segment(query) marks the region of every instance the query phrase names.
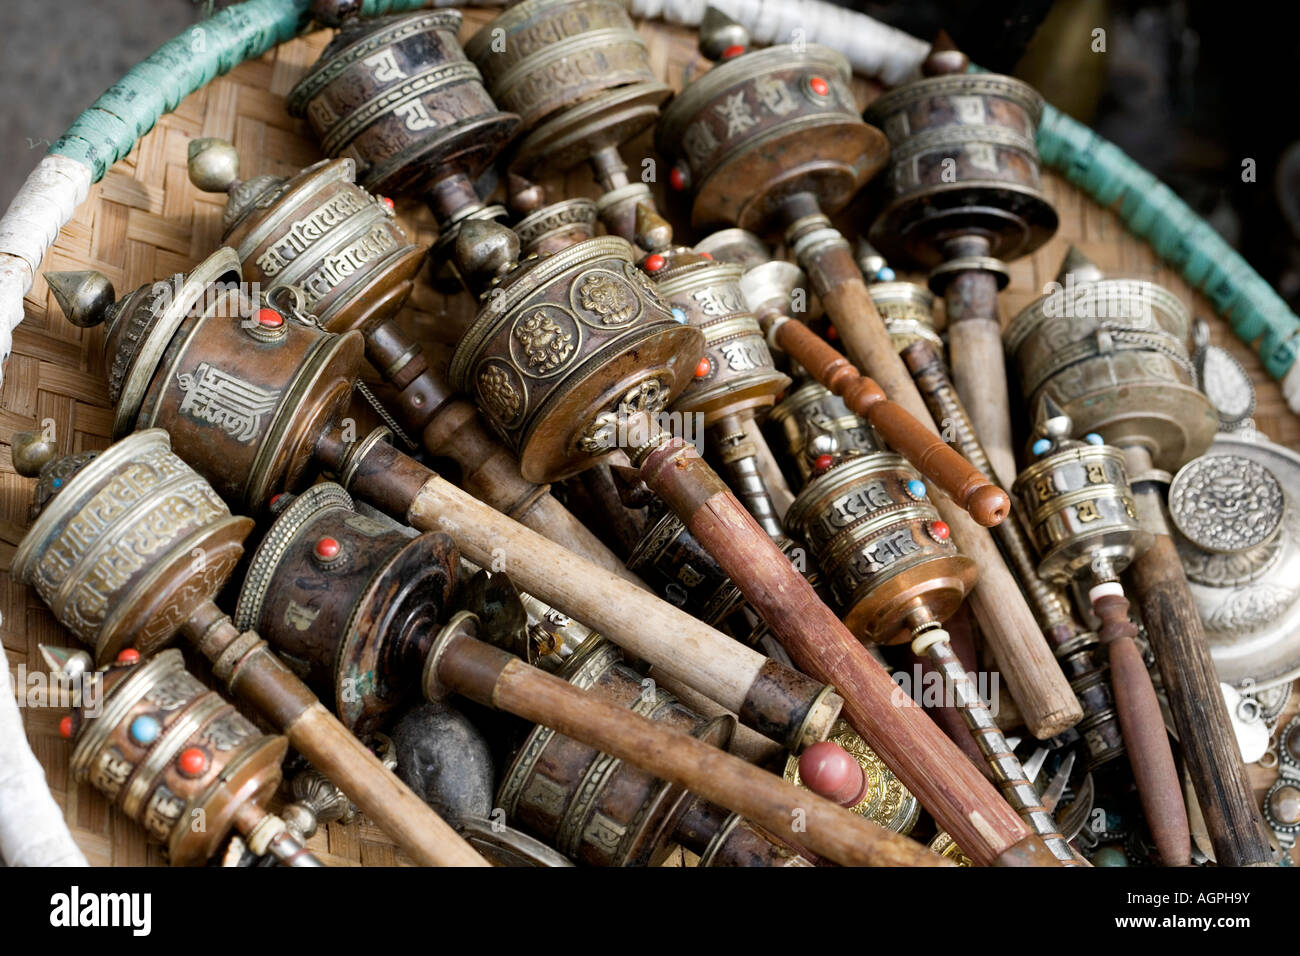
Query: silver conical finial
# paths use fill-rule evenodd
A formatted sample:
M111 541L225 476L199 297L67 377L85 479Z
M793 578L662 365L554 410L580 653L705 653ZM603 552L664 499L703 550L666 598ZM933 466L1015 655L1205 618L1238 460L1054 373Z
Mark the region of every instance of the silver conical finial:
M225 192L238 181L240 164L238 154L232 144L220 138L200 138L189 142L187 153L187 167L190 180L197 188L206 192Z
M93 671L93 663L91 657L84 650L67 648L40 644L38 648L45 663L51 673L71 677L77 676Z
M749 33L745 27L715 7L709 6L704 12L699 29L699 50L708 58L715 61L722 60L746 51L751 43Z
M62 311L69 322L78 327L87 328L101 324L106 320L115 301L115 291L111 282L101 272L89 271L45 272L44 276Z
M1069 437L1073 426L1072 420L1064 410L1048 395L1044 394L1040 400L1037 414L1036 431L1055 442L1059 442Z
M1100 268L1080 250L1072 244L1068 249L1058 273L1056 281L1062 285L1066 285L1068 276L1073 275L1073 281L1075 285L1100 281L1104 278L1104 274Z

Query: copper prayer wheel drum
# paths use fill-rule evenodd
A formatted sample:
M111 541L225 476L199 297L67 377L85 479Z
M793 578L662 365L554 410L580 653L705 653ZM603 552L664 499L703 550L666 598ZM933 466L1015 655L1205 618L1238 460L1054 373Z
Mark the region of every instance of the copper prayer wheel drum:
M452 386L471 395L500 436L519 456L522 475L532 482L550 482L576 473L617 444L615 413L621 407L657 414L688 384L703 350L700 331L678 323L634 261L633 246L621 238L603 235L518 266L486 292L478 317L461 341L450 364Z
M418 692L420 667L451 599L458 558L453 542L440 532L413 536L389 519L356 513L348 493L334 483L316 484L289 502L277 501L282 510L251 558L233 620L240 630L257 630L338 716L345 726L361 735L374 729L396 707Z
M843 400L814 380L808 380L787 396L770 412L767 430L775 436L774 445L784 459L796 469L799 480L794 483L799 488L813 476L816 459L823 454L839 455L864 454L881 451L882 447L874 431L866 421L849 411Z
M70 765L74 780L90 782L130 818L141 824L152 838L166 845L173 866L201 865L215 853L232 826L236 812L247 803L262 803L273 796L281 780L280 766L288 747L284 737L265 735L231 705L185 670L181 652L171 648L137 664L111 667L101 675L103 699L97 712L82 708L74 713L75 740Z
M792 535L804 540L829 582L832 592L844 611L844 624L861 639L886 644L912 640L908 615L925 608L934 620L944 620L956 610L973 584L977 574L974 562L958 552L917 474L898 454L877 451L840 460L806 485L788 509L785 522Z
M466 44L466 53L482 71L491 94L501 107L520 115L523 128L530 132L516 151L515 163L525 169L542 161L561 169L576 165L604 147L624 142L655 121L659 105L671 94L650 67L648 50L636 31L622 0L526 0L507 9L475 34Z
M948 258L944 245L950 238L978 236L988 240L987 257L1008 260L1033 252L1055 232L1059 218L1043 195L1035 137L1042 107L1040 94L1019 80L994 74L959 74L921 79L878 97L868 108L864 117L884 130L893 151L887 174L888 204L871 228L870 241L888 255L895 255L931 268Z
M424 250L408 239L388 206L354 184L356 165L352 159L332 159L313 165L288 180L260 178L236 185L228 205L224 243L236 250L246 280L259 283L268 291L278 285L294 285L302 293L304 310L317 316L324 327L336 333L360 328L371 320L386 318L401 308L424 257Z
M790 383L789 377L777 370L758 322L748 308L739 284L744 268L687 254L672 257L668 266L654 275L657 292L667 301L675 317L704 333L707 369L702 376L699 369L673 404L674 411L703 414L705 426L713 424L719 416L773 405L776 395Z
M1150 452L1155 468L1171 472L1207 450L1218 429L1217 412L1196 383L1196 374L1188 352L1190 314L1178 299L1162 287L1144 280L1110 279L1075 281L1071 272L1064 285L1023 309L1005 330L1003 343L1018 365L1024 394L1035 404L1047 395L1071 418L1079 432L1096 432L1112 445L1140 445Z
M676 161L688 179L694 195L692 222L697 227L733 224L752 231L762 226L789 195L803 192L816 195L822 211L830 214L844 206L885 163L889 146L881 132L861 120L849 83L851 74L846 59L840 53L813 43L798 49L787 44L749 52L721 62L681 91L665 109L656 130L656 147L661 154Z
M291 317L251 316L252 305L235 294L213 295L222 282L238 282L240 265L233 250L223 247L195 268L183 283L156 283L150 288L180 286L155 302L139 301L140 291L116 305L105 348L111 357L110 390L123 369L115 426L116 436L137 428L164 428L221 496L246 511L256 512L273 491L294 487L303 477L317 437L347 406L364 351L361 335L355 331L336 336Z
M388 17L347 19L316 64L291 91L286 104L292 116L306 116L327 155L354 159L362 186L376 192L399 193L427 188L435 181L457 174L474 179L496 156L517 127L517 117L499 111L483 85L480 71L465 57L457 38L463 17L456 11L435 11Z
M248 518L232 516L226 504L203 478L171 452L167 433L156 428L130 435L87 461L75 457L70 463L77 471L47 465L37 499L47 501L15 553L11 570L16 579L34 588L62 623L89 647L98 663L112 661L121 649L132 646L145 656L167 643L190 613L219 592L242 554L242 542L254 523Z
M1064 585L1090 568L1118 575L1146 545L1149 535L1141 529L1130 490L1123 452L1111 446L1082 444L1050 453L1023 470L1011 489L1024 504L1030 538L1040 555L1039 574L1049 581Z
M541 725L532 730L505 773L496 800L513 825L538 837L577 862L595 866L656 865L669 852L671 832L690 795L678 787ZM618 647L596 638L584 642L558 673L576 686L627 707L651 719L724 748L735 724L731 717L704 720L626 664Z

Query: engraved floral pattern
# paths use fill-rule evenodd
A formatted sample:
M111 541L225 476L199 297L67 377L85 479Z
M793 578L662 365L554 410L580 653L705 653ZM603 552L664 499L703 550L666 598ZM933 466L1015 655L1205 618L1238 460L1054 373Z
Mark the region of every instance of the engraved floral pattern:
M540 310L523 319L515 326L514 335L522 347L529 368L538 373L545 373L556 369L571 357L575 349L573 334L564 330L552 317Z
M590 274L581 284L578 293L582 307L598 315L604 326L615 326L625 324L635 315L639 304L635 292L625 283L612 274L603 272Z
M504 369L497 365L489 365L481 370L478 377L478 392L482 404L491 416L502 422L512 422L519 412L522 402L521 397Z

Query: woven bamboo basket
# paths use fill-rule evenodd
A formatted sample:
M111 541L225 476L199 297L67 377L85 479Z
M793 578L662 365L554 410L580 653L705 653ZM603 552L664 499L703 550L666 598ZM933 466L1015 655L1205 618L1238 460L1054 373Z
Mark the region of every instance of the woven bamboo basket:
M224 196L201 193L189 183L186 171L187 144L198 137L222 137L235 143L245 178L261 174L289 175L322 158L304 122L288 116L284 97L326 46L329 30L291 41L239 67L185 99L97 183L44 259L40 271L96 269L108 276L120 292L190 268L219 245ZM8 575L15 547L28 525L32 482L13 473L8 438L16 431L36 429L51 420L62 452L93 450L109 445L112 419L105 378L102 328L81 330L65 322L44 280L38 276L25 301L26 321L17 329L0 396L0 565L5 574L0 609L5 625L0 632L11 671L42 668L37 644L77 646L36 596ZM1119 219L1054 174L1045 173L1045 190L1061 216L1058 234L1034 255L1011 265L1012 280L999 301L1004 320L1035 298L1054 277L1068 244L1074 243L1107 272L1151 279L1170 289L1211 324L1213 342L1228 349L1248 370L1258 393L1257 425L1269 438L1300 451L1300 423L1253 352L1235 338L1203 298L1157 260L1147 244L1129 234ZM71 781L68 766L70 744L58 734L59 708L24 710L27 735L77 843L92 865L132 866L165 864L161 848L147 842L143 830L113 808L91 786ZM409 862L380 829L365 822L324 826L307 845L328 865L395 865ZM468 295L445 296L421 282L399 319L436 353L448 344L443 329L462 327L475 308ZM677 88L708 65L697 53L694 31L657 22L638 25L659 78ZM417 242L428 245L436 236L432 215L420 204L399 202L398 214ZM598 194L586 169L544 184L552 197ZM492 18L494 10L466 10L463 40ZM1252 764L1252 781L1260 795L1277 775ZM880 89L858 77L854 88L863 107ZM648 135L626 148L627 155L652 155ZM679 850L668 863L690 864L690 854ZM1296 712L1298 697L1291 698L1284 722ZM203 673L202 662L190 659L191 666Z

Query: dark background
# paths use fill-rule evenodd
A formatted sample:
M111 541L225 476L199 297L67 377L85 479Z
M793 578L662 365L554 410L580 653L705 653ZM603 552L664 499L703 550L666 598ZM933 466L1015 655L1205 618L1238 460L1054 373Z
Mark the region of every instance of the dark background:
M944 27L975 62L990 69L1013 73L1037 85L1051 103L1089 124L1170 185L1252 263L1296 309L1300 309L1300 63L1300 36L1286 12L1291 4L1204 0L1145 2L1136 0L925 0L839 0L926 40ZM0 4L0 91L0 208L4 207L48 146L95 97L153 49L230 0L3 0ZM1105 53L1093 52L1095 28L1105 29ZM1243 181L1243 160L1254 159L1254 182Z

